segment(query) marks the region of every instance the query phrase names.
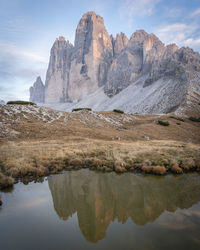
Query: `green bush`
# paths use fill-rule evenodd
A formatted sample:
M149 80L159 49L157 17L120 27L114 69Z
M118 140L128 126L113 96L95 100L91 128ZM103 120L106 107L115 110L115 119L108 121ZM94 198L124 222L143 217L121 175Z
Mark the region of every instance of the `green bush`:
M172 119L173 119L183 122L185 121L181 118L176 117L172 116L169 117Z
M200 118L190 117L188 119L195 122L200 122Z
M170 125L168 121L166 121L158 120L158 124L162 125L163 126L169 126Z
M116 109L114 109L113 112L122 113L123 115L124 111Z
M26 101L16 100L18 101L8 101L7 104L10 105L14 104L23 105L37 105L35 103Z
M75 108L71 110L73 111L72 112L83 110L93 111L92 110L91 108Z

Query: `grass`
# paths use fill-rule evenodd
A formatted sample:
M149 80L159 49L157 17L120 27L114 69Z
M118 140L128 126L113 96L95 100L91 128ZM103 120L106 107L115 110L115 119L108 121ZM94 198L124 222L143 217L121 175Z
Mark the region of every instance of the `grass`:
M0 151L1 162L0 187L3 188L13 184L16 180L36 180L44 176L62 171L64 169L68 170L84 168L105 172L115 171L116 173L131 172L142 172L149 174L163 175L169 172L180 173L195 170L199 167L200 171L200 154L198 145L188 144L184 144L184 150L179 142L171 141L142 141L133 143L123 142L107 142L100 140L94 140L86 139L81 141L68 141L64 142L63 140L43 141L21 142L17 142L1 146Z
M35 103L26 101L16 100L18 101L8 101L7 104L10 105L16 104L19 105L37 105Z
M84 110L92 111L92 109L90 108L75 108L71 110L73 111L72 112Z
M171 116L168 118L174 119L179 121L184 122L184 119L178 117L172 116Z
M190 117L188 119L194 122L200 122L200 118Z
M164 126L169 126L170 125L168 121L166 121L158 120L158 124Z
M119 113L123 114L125 112L123 111L118 109L114 109L113 112Z

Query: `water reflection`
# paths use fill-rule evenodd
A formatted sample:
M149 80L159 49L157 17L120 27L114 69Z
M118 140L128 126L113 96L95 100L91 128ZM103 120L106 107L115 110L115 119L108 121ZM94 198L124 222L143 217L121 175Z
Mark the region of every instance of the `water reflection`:
M82 170L74 172L67 172L61 175L49 177L48 181L52 196L55 210L58 215L61 219L66 220L77 212L78 220L80 229L86 239L91 242L96 242L104 238L110 222L116 219L120 222L125 223L129 216L136 225L144 225L149 222L153 222L166 210L174 213L178 208L188 208L197 203L200 199L200 175L192 174L185 175L160 177L150 176L146 177L137 175L130 174L116 175L115 173L103 174L98 174L91 171Z

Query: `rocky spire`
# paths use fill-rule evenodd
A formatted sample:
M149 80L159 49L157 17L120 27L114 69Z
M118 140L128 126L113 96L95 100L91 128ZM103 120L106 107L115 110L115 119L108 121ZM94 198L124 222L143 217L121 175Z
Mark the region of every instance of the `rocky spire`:
M30 87L29 92L30 90L30 100L31 102L40 103L44 103L44 85L42 81L40 76L39 75L33 85L33 87Z
M60 36L60 37L56 39L51 50L50 56L50 60L46 76L45 89L45 103L53 103L66 102L68 98L67 93L69 82L69 73L71 61L71 57L73 48L73 45L69 43L71 42L65 40L64 36Z
M121 51L123 49L126 47L129 41L125 34L122 32L119 34L117 34L116 38L113 43L114 55L118 55Z
M104 25L104 19L100 16L93 12L88 12L84 14L79 23L76 30L75 42L75 46L72 58L70 73L69 98L74 101L81 99L88 94L96 90L100 86L104 85L106 81L107 72L112 61L112 44L111 39Z

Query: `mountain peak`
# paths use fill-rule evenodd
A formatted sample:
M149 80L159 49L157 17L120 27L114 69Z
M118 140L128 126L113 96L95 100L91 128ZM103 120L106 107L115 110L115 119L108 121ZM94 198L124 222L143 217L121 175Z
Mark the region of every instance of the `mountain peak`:
M40 76L38 76L32 87L29 89L30 93L30 100L31 102L42 103L44 102L44 92L45 88Z
M165 46L155 34L149 34L143 30L136 30L129 40L123 32L116 35L116 37L109 35L104 24L104 19L92 11L84 13L77 26L74 46L69 43L63 36L57 38L51 50L50 60L45 83L45 103L79 102L85 98L90 99L90 95L101 90L105 98L111 97L107 102L106 107L100 106L102 110L118 108L130 112L155 113L165 113L178 109L186 98L192 99L192 103L200 109L198 104L200 84L200 55L189 48L183 48L179 49L175 44ZM44 87L39 77L30 92L32 100L39 100L38 90L43 91Z

